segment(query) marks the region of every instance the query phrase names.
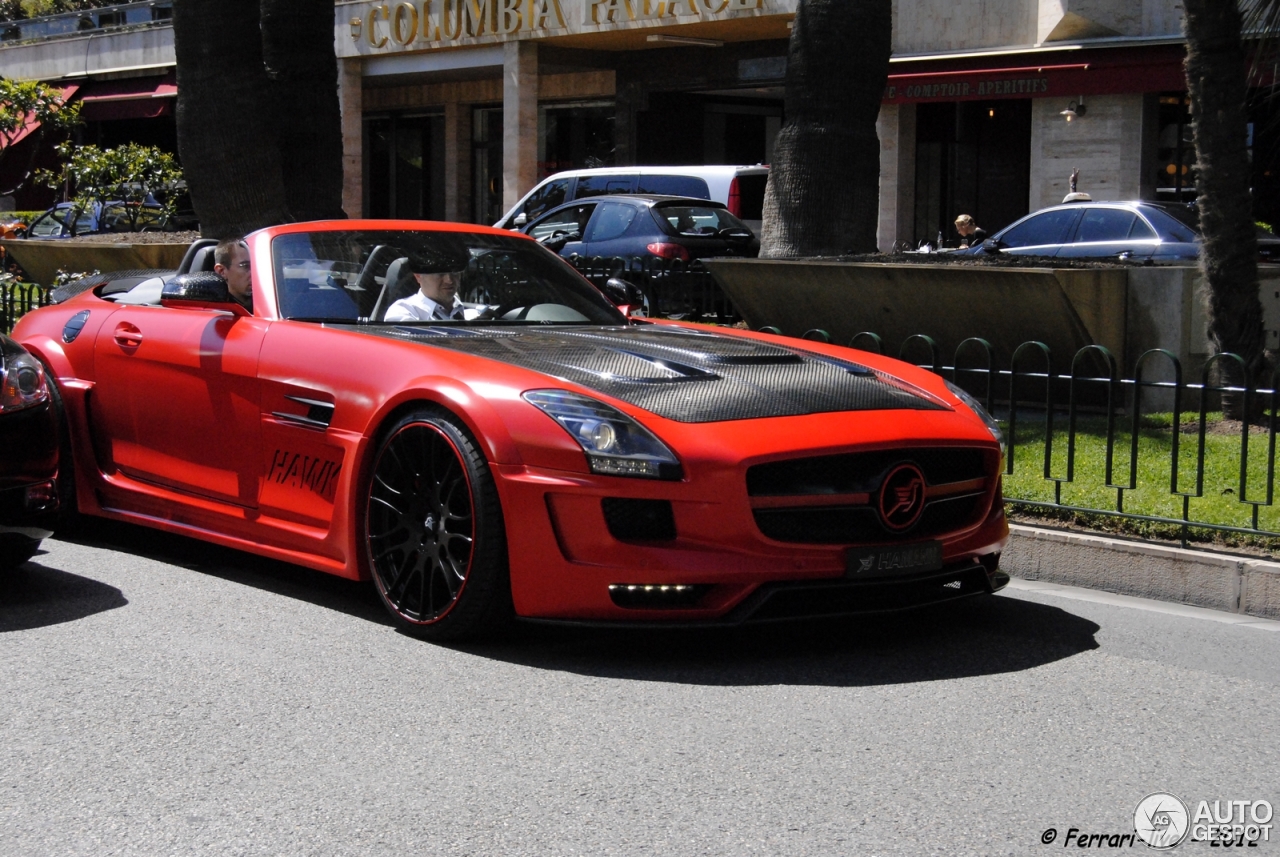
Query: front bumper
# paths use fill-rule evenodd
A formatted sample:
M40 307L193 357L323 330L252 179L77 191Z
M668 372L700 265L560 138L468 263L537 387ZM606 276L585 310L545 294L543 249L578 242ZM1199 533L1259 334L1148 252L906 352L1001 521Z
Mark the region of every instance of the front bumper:
M43 539L52 535L58 506L55 481L51 479L0 490L0 536L16 535L35 540Z
M59 459L57 423L51 405L45 404L0 417L0 448L5 451L0 457L0 535L15 534L33 539L42 539L51 535L58 506L56 488Z
M732 624L901 610L999 590L1009 581L997 565L1009 534L998 487L991 486L980 515L964 527L942 535L942 569L860 581L849 576L850 544L798 544L771 540L760 531L743 492L622 478L583 477L532 468L495 466L507 531L513 598L518 616L534 620L675 626ZM659 541L623 541L611 534L603 500L618 497L669 499L675 522L676 537ZM622 587L632 594L622 603L615 596Z

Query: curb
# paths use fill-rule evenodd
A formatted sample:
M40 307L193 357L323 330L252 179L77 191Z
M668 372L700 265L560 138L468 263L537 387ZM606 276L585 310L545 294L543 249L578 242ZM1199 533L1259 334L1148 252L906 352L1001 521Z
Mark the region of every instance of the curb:
M1001 569L1012 576L1030 581L1045 581L1182 604L1268 619L1280 619L1280 562L1217 554L1088 534L1051 530L1011 524L1009 542L1000 560Z

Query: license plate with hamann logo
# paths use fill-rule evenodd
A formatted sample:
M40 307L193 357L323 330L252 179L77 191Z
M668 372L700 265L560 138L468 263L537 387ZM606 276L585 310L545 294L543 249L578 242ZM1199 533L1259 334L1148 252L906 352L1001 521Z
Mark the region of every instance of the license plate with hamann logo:
M928 541L902 545L867 548L850 548L847 554L846 578L857 579L903 576L942 569L943 560L942 541Z

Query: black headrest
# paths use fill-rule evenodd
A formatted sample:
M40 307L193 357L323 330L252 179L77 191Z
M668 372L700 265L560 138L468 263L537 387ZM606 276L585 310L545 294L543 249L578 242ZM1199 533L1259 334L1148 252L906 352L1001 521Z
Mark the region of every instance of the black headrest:
M215 239L204 238L194 241L184 255L183 259L178 267L179 272L184 273L199 271L213 271L213 251L219 242Z

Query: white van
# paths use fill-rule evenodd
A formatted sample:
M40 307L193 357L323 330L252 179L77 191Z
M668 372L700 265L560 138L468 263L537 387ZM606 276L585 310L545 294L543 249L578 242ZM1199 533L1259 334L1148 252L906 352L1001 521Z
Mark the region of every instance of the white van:
M765 190L769 167L764 165L744 166L721 165L717 166L640 166L597 168L566 171L554 174L537 185L494 225L500 228L518 229L550 208L575 199L606 194L645 193L693 197L721 202L758 235L760 231Z

